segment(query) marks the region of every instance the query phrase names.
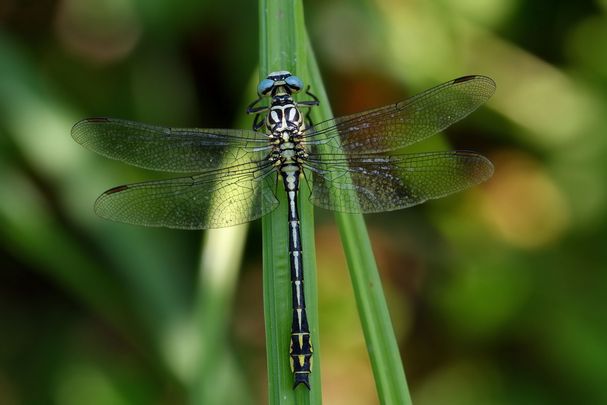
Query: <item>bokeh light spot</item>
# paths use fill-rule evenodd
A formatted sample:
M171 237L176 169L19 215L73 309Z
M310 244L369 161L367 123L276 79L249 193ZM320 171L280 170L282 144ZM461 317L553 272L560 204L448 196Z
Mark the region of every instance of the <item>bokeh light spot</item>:
M562 236L569 224L569 208L561 191L540 165L529 156L519 152L504 152L491 159L495 162L496 171L492 180L487 186L483 208L487 220L492 226L497 235L512 244L520 247L533 249L547 245Z
M125 58L135 47L141 35L141 25L138 17L130 0L108 0L101 2L90 0L63 0L59 6L55 21L55 30L63 47L71 53L95 63L108 64Z

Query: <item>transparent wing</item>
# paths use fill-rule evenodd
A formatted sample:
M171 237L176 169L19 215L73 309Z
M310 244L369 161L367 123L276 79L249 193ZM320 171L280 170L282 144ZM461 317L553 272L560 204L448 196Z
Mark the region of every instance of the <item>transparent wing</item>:
M139 225L186 229L201 229L227 227L256 219L273 210L279 204L274 194L275 184L274 168L269 162L246 164L194 176L126 185L113 188L102 194L95 203L95 211L99 216L116 221Z
M384 152L403 148L409 145L422 140L444 129L468 115L491 97L495 90L495 84L492 79L482 76L465 76L440 85L399 103L364 112L325 121L313 126L304 137L304 143L309 144L308 148L313 154L332 153L362 154Z
M148 169L172 172L185 173L216 169L232 165L236 161L252 160L257 150L269 150L268 140L264 134L246 130L184 128L186 129L159 127L130 121L107 118L87 118L75 124L71 132L73 138L82 145L104 156L125 162L132 165Z
M408 207L457 192L487 180L493 174L493 164L483 156L469 152L451 151L386 156L382 155L353 155L346 158L323 159L318 161L310 160L306 162L306 167L310 169L312 176L312 188L311 201L316 205L326 209L351 213L369 213L394 210Z

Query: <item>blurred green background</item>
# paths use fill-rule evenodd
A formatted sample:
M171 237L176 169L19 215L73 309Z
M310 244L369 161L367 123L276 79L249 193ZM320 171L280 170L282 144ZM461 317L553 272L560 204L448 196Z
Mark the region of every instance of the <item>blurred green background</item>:
M266 380L262 310L260 224L212 232L190 232L140 228L106 222L95 217L91 207L97 195L111 186L163 176L102 158L74 143L69 132L74 122L88 116L112 116L168 126L193 127L250 127L242 109L252 99L257 61L257 4L253 1L214 2L199 0L2 0L0 8L0 404L104 404L266 403ZM467 192L404 211L366 216L415 404L607 404L607 158L607 0L425 0L313 1L304 2L307 23L336 116L393 102L450 79L467 74L485 74L497 81L498 91L486 107L416 149L460 148L483 152L497 167L492 180ZM316 218L319 279L323 397L326 404L373 404L378 402L339 240L331 214L318 209Z

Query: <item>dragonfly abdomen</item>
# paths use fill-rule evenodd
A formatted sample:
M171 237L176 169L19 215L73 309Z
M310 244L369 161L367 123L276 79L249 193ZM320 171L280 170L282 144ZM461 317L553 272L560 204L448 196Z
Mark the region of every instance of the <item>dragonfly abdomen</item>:
M313 350L307 318L303 282L303 267L300 224L298 212L297 199L300 170L294 170L286 173L283 177L284 186L287 192L288 203L289 233L289 249L292 291L292 299L293 317L290 344L290 358L291 368L294 375L294 388L303 383L309 389L309 377L312 367L312 358Z
M299 147L291 131L286 131L279 135L280 142L277 147L280 158L279 169L287 195L288 207L289 241L289 248L292 294L293 317L290 342L290 361L291 369L294 375L294 388L302 383L310 390L309 377L311 371L313 350L307 318L303 282L303 263L299 214L297 200L299 189L299 181L301 173L301 165L297 157Z

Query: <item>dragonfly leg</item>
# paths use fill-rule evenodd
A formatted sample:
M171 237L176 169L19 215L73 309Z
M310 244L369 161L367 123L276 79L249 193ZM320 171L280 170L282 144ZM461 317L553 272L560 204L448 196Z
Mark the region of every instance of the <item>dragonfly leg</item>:
M260 129L264 126L264 122L262 118L260 121L261 112L270 110L268 106L256 106L256 104L262 101L262 97L259 97L250 104L247 108L246 113L249 114L255 114L254 122L253 123L252 128L256 131Z
M297 103L297 106L307 108L318 106L320 103L319 99L312 93L310 91L310 87L308 84L305 94L311 97L312 99L313 100L308 100L302 101ZM307 112L305 117L308 127L312 127L312 121L310 116L311 112L311 108Z
M305 95L306 94L312 98L315 103L314 105L319 105L320 103L320 102L317 96L316 96L311 92L310 91L310 85L308 85L306 89Z
M263 100L262 97L259 97L247 106L246 113L249 114L257 113L264 110L268 110L270 108L267 106L256 106L259 102Z
M255 116L252 128L253 128L254 131L257 131L263 127L264 125L265 124L263 119L259 120L261 119L259 118L263 116L259 113L258 112Z

